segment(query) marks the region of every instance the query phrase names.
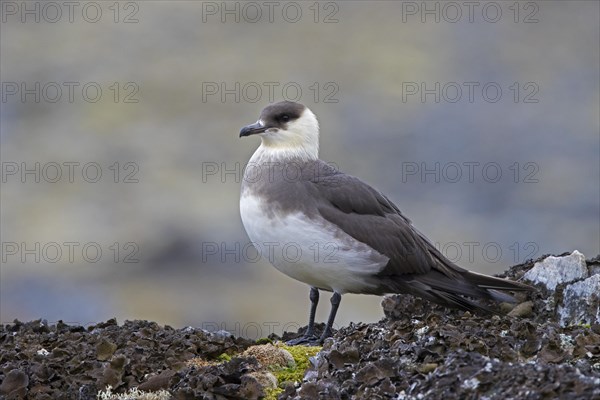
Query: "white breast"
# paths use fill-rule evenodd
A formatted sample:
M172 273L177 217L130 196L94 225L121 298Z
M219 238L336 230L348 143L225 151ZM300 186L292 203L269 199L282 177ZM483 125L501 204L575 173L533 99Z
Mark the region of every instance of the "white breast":
M310 220L300 213L283 214L269 209L264 200L251 194L251 191L244 191L240 200L240 211L243 224L250 239L261 255L280 271L293 278L318 288L336 291L340 293L365 291L370 285L365 278L381 271L389 259L363 243L356 240L327 221L321 218Z

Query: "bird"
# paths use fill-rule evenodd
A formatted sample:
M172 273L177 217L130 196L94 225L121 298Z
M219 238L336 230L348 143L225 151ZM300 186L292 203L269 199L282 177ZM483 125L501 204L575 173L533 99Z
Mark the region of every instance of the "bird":
M312 345L322 343L333 334L333 325L343 294L349 293L379 295L392 294L407 294L417 296L443 306L476 312L496 314L494 310L473 300L515 301L513 296L498 291L532 291L532 287L526 284L469 271L448 260L411 222L389 198L360 179L342 172L333 165L319 159L319 123L314 113L304 105L290 100L267 105L261 112L258 121L242 128L239 137L258 135L262 141L244 169L240 197L240 214L245 231L255 247L259 246L262 254L267 247L269 261L277 269L290 277L309 285L310 308L308 325L303 335L287 343L295 345ZM332 292L330 313L323 331L319 336L315 329L315 317L320 291Z

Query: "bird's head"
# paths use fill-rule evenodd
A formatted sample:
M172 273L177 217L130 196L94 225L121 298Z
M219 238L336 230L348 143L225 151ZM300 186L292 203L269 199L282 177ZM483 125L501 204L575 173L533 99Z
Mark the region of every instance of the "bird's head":
M263 109L257 122L241 129L240 137L258 134L261 138L264 151L277 153L283 157L299 157L303 159L317 159L319 146L319 126L316 117L311 110L302 104L289 101L282 101L268 106Z

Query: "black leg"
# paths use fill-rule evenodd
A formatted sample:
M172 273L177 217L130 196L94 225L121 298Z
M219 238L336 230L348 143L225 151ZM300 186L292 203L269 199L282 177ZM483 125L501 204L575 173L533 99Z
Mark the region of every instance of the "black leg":
M305 336L309 337L310 336L314 336L314 324L316 311L319 299L319 292L317 288L311 287L310 293L309 297L311 302L311 306L309 316L309 322L307 330Z
M311 304L308 327L305 333L302 337L290 340L286 343L290 345L308 344L312 344L318 341L314 331L314 324L316 311L319 299L319 292L317 288L311 287L309 298L310 298Z
M333 335L332 328L336 314L340 304L341 300L341 295L335 291L330 300L331 304L331 309L325 330L323 332L320 338L321 344L325 339Z

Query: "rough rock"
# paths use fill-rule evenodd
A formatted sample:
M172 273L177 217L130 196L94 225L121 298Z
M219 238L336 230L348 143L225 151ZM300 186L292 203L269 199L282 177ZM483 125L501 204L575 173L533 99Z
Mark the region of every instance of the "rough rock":
M7 373L0 385L0 394L4 395L8 395L9 398L24 398L27 393L27 387L29 384L29 379L26 373L18 369L13 369Z
M548 289L553 290L560 284L568 283L584 279L588 277L588 270L584 255L575 249L570 255L561 257L549 256L545 258L540 262L536 262L532 269L525 273L524 278L536 284L544 284Z
M244 351L243 356L250 357L255 357L262 365L267 366L284 368L296 366L293 356L286 350L271 344L265 344L263 345L258 345L250 347Z
M528 301L521 303L513 308L507 315L509 316L516 317L528 317L532 315L534 305L532 301Z
M146 321L127 321L119 327L114 319L88 327L66 325L61 322L52 325L40 320L25 323L18 321L0 327L0 398L65 399L93 400L111 384L113 394L157 393L164 388L173 399L286 399L421 399L429 398L464 399L486 398L490 400L513 398L548 399L600 399L600 325L597 321L599 274L592 274L578 280L558 283L551 291L545 283L538 283L538 292L517 295L519 302L510 315L488 317L444 308L408 295L385 296L382 301L385 318L373 324L352 324L339 330L327 340L320 352L313 351L303 378L287 379L274 388L276 372L272 373L262 365L278 359L279 367L289 366L289 355L271 349L278 346L261 345L247 351L254 342L233 336L223 331L213 333L193 328L175 329ZM519 281L537 265L543 265L545 258L515 266L501 276ZM589 272L597 271L600 258L586 261ZM287 340L300 335L306 328L296 333L285 333L282 339ZM294 371L300 377L308 359L304 359L303 367ZM570 304L580 304L578 309L566 308ZM565 261L557 260L553 265L566 265Z
M540 280L539 292L530 293L530 298L519 296L521 303L514 307L511 315L487 317L443 308L417 298L401 295L387 296L381 301L387 319L375 324L358 324L343 328L332 339L327 341L322 351L315 357L303 383L293 392L287 390L279 399L328 398L349 399L353 398L410 399L442 398L449 399L490 399L523 398L600 399L600 324L565 325L560 323L557 311L558 304L562 304L562 290L570 286L564 282L556 285L557 291L550 291L545 284L556 277L555 269L549 268L550 279L545 278L543 269L536 273ZM536 265L543 265L546 257L510 268L502 277L520 281ZM594 286L581 278L588 274L585 261L586 272L567 280L585 288L573 287L574 293L588 293ZM598 309L581 307L580 315L596 315ZM556 257L553 265L574 265ZM382 364L386 365L385 374L379 373ZM595 260L586 264L595 265Z
M212 393L228 382L220 378L221 370L198 376L198 368L186 367L186 362L195 357L214 359L223 354L238 354L251 345L252 341L227 335L217 334L194 328L175 329L145 321L127 321L120 327L114 319L87 327L67 325L61 322L52 326L41 320L24 323L16 320L11 324L0 326L0 393L4 395L17 391L29 390L28 398L53 399L95 399L98 392L112 386L114 393L123 393L129 389L140 387L145 390L155 390L161 388L172 388L179 384L185 390L199 390L197 386L209 381L213 383L200 390L204 393ZM192 370L196 372L193 381L186 380ZM5 398L24 398L13 394Z
M600 275L594 275L584 280L569 285L564 289L562 305L558 309L558 313L561 325L565 326L572 324L585 324L600 323Z
M533 267L524 274L523 278L540 286L545 300L546 309L562 326L584 324L600 323L600 267L600 262L597 258L586 261L584 256L576 250L570 254L543 257L536 262Z

